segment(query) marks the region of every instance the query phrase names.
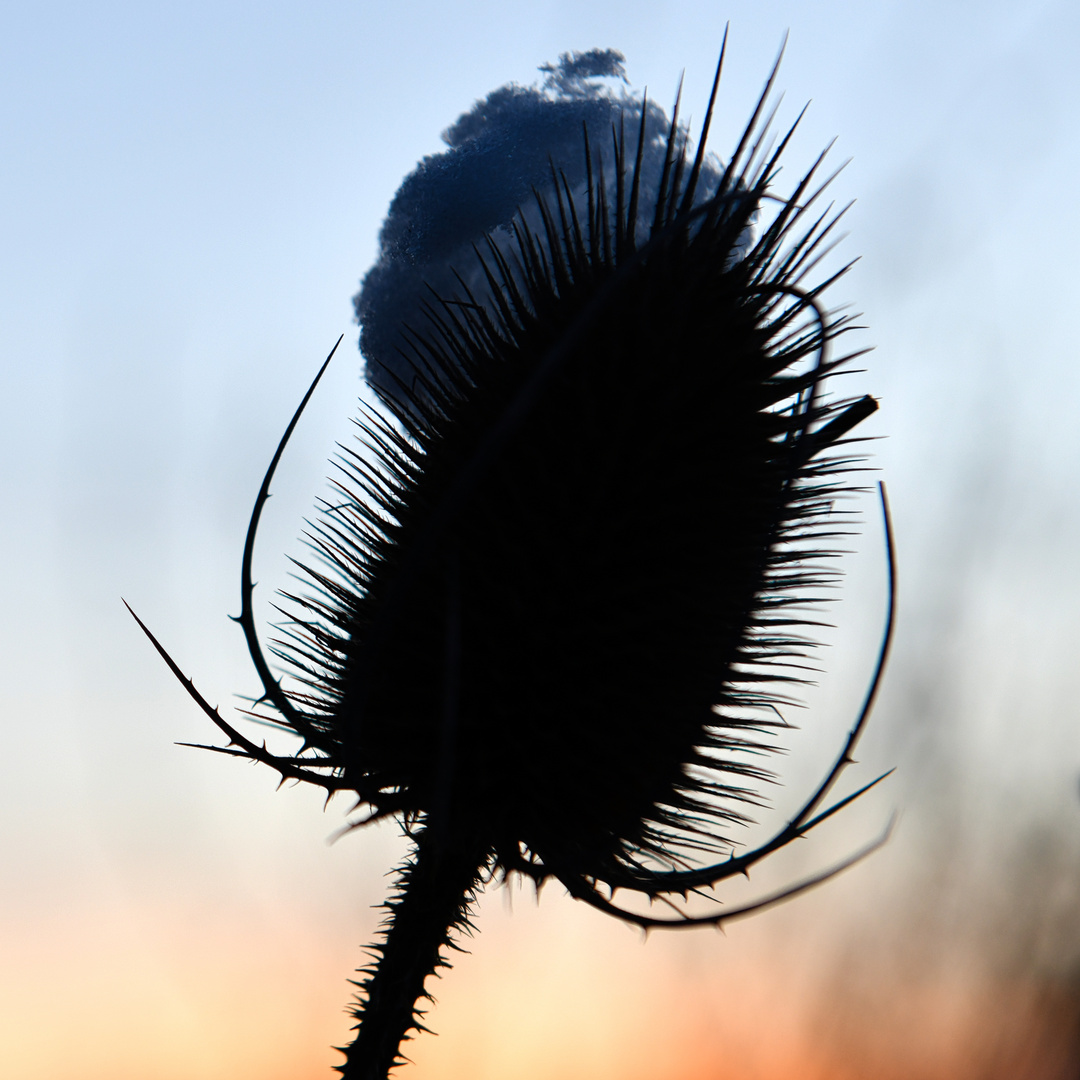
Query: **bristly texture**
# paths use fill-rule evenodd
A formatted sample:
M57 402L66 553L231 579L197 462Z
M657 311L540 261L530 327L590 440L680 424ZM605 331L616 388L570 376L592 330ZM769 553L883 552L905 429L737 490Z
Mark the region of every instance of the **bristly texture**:
M346 1077L383 1080L420 1017L416 1006L483 881L518 873L539 884L554 877L575 897L645 928L718 923L800 892L853 860L747 907L696 916L681 904L688 893L745 871L851 802L860 792L820 810L865 724L884 659L888 636L866 702L834 767L791 821L759 847L736 856L729 828L746 821L769 774L761 763L814 634L801 610L832 580L837 537L851 530L833 504L852 489L849 431L877 407L872 399L826 402L821 385L848 358L828 359L827 347L850 324L820 304L829 280L808 283L837 219L817 210L816 164L783 200L771 188L789 133L770 151L759 123L772 78L727 168L707 165L704 150L712 99L695 156L673 118L658 161L647 153L650 105L637 107L638 128L582 132L580 186L555 167L510 229L472 252L453 292L430 292L423 321L402 331L409 345L379 385L390 416L364 414L365 449L344 449L338 498L326 506L310 537L323 565L306 571L316 595L289 597L296 614L276 648L306 689L286 695L259 650L251 612L250 547L280 448L257 501L244 561L244 627L276 721L304 740L295 758L278 757L248 741L198 699L231 739L228 752L268 763L283 776L355 793L373 818L399 816L414 843L355 1009L358 1034L340 1070ZM667 917L613 904L615 889L669 904ZM766 201L777 207L755 237L751 228Z
M425 157L395 193L379 237L379 253L354 300L368 382L384 395L401 401L395 375L410 384L414 370L406 327L423 332L430 325L424 309L433 291L444 297L464 296L462 286L474 291L483 304L489 288L473 247L484 236L510 258L516 246L514 228L523 224L543 237L544 227L536 208L534 190L546 191L550 203L552 164L573 193L579 217L585 218L590 169L599 169L613 195L617 184L612 153L590 161L582 152L583 127L597 137L606 151L612 125L624 127L629 162L642 152L635 231L641 237L649 235L666 157L671 123L658 104L629 95L620 52L596 49L583 53L564 54L556 65L541 66L546 75L543 86L504 85L477 102L442 134L446 151ZM712 155L702 158L695 186L698 203L717 192L723 168Z

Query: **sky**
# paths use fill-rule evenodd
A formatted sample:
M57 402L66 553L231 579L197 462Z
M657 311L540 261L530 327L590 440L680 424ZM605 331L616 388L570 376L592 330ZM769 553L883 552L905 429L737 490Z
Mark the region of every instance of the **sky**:
M749 884L762 890L841 857L900 816L887 847L816 893L719 933L642 936L548 890L491 890L477 911L477 936L435 989L438 1004L402 1080L893 1078L1074 1076L1080 1053L1080 725L1077 714L1080 576L1073 552L1080 511L1072 476L1080 454L1073 284L1080 217L1071 189L1080 164L1080 12L1070 3L886 2L581 3L90 3L7 4L0 41L0 550L6 570L0 626L4 783L0 785L0 1073L15 1080L286 1080L326 1078L348 1033L348 980L372 937L401 840L390 825L327 844L349 807L276 784L270 772L175 744L215 738L122 607L128 599L210 700L228 708L256 687L235 615L242 536L263 471L294 406L339 334L346 337L282 464L256 554L260 619L268 620L338 441L349 440L362 384L351 298L376 255L379 226L398 184L472 102L511 80L528 85L563 51L613 47L624 53L630 82L669 108L682 73L684 116L700 122L726 23L732 29L710 149L723 158L745 122L783 40L781 124L812 102L787 155L782 189L835 137L833 198L853 204L839 257L860 259L832 294L862 313L860 344L874 347L844 388L880 397L881 409L865 426L892 502L899 554L899 633L881 699L848 789L893 766L897 773L833 827ZM884 603L881 524L869 499L819 686L810 691L774 797L779 817L837 749L874 659Z

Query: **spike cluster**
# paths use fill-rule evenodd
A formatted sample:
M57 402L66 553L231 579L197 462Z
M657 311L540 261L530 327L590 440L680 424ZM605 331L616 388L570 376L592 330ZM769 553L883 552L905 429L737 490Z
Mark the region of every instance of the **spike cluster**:
M199 700L231 740L225 752L261 761L292 777L354 793L373 818L399 816L413 841L371 966L359 984L358 1036L345 1052L344 1076L380 1080L398 1063L400 1042L421 1025L416 1005L484 879L518 873L539 884L554 877L576 898L644 927L720 923L809 887L844 865L745 908L694 916L674 900L751 867L851 802L819 809L862 731L884 662L885 646L862 711L836 764L794 818L757 849L736 856L730 828L746 821L770 775L762 764L814 634L801 610L836 576L827 563L850 526L833 506L851 488L850 430L877 406L871 398L826 403L821 386L849 357L828 359L827 348L851 323L820 303L830 280L807 284L840 216L818 211L820 158L784 200L771 187L790 132L769 151L761 118L771 79L736 151L713 190L699 190L712 99L695 157L673 118L648 236L638 235L646 106L634 153L618 128L606 152L591 131L583 134L587 184L577 192L553 166L551 186L515 224L512 245L489 239L476 255L488 292L430 297L426 326L409 328L412 381L399 378L385 418L369 411L359 421L365 445L342 450L337 498L325 507L310 536L321 562L306 571L313 593L288 597L295 613L274 648L304 688L286 695L259 649L251 611L250 546L282 442L257 503L245 557L243 625L277 722L304 741L296 757L277 757L248 741ZM675 906L670 918L614 905L616 888ZM770 200L776 211L753 237L755 217Z

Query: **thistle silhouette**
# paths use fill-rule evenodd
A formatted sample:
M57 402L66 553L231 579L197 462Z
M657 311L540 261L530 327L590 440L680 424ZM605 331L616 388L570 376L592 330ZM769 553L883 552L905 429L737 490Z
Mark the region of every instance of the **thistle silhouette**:
M502 240L490 237L473 254L484 292L461 279L455 296L430 292L424 325L407 329L404 367L379 372L385 416L366 410L360 420L367 452L344 447L338 489L309 534L320 565L305 570L312 594L286 596L294 614L272 649L303 686L286 693L260 647L253 618L251 568L256 531L274 471L318 377L285 432L259 492L243 553L241 624L275 722L302 739L295 756L278 756L249 739L212 709L140 621L172 671L230 741L219 752L264 763L286 778L354 794L367 822L395 816L412 841L352 1013L359 1023L339 1071L348 1078L384 1080L421 1020L426 978L442 966L483 884L519 874L539 886L556 878L574 898L643 928L714 925L779 902L837 873L870 850L747 906L695 913L685 898L750 868L833 815L882 778L822 810L866 723L887 653L892 621L892 585L885 638L866 699L835 764L790 821L757 848L738 854L724 830L747 821L769 772L761 765L813 638L813 623L799 610L836 576L827 563L852 525L833 505L854 487L851 430L877 407L872 397L825 403L822 384L855 354L830 360L827 348L852 322L821 307L821 293L836 277L808 285L840 214L817 212L819 159L785 199L771 190L790 131L771 149L762 117L776 68L728 165L711 173L703 154L723 61L723 49L696 154L691 159L676 108L667 132L655 200L644 206L648 102L642 103L636 137L617 124L606 155L587 126L581 137L586 183L578 192L559 168ZM615 904L616 890L666 904L665 915ZM777 210L754 237L756 215L770 201Z

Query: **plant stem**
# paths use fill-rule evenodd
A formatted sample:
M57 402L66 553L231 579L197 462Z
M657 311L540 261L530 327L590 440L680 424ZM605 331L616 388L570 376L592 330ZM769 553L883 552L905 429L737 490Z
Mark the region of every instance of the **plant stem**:
M414 835L415 847L398 878L395 896L385 905L390 912L382 943L374 947L378 963L364 971L366 976L359 984L364 999L353 1011L359 1022L356 1039L344 1052L347 1060L339 1069L345 1080L386 1080L390 1069L403 1062L398 1050L413 1030L424 1030L416 1003L425 995L424 980L441 968L451 966L441 953L445 947L455 947L450 933L467 931L469 910L488 859L487 847L468 838L446 843L452 832L428 825Z

